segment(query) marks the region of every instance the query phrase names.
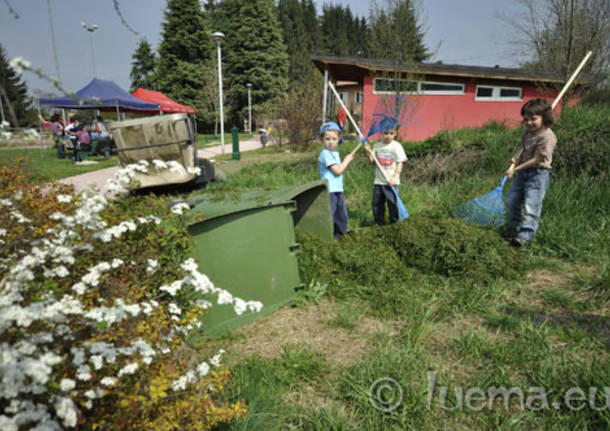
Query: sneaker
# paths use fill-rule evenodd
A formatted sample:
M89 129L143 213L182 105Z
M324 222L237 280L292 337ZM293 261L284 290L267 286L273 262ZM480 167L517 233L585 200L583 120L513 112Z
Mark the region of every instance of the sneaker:
M523 247L527 245L528 243L529 242L525 239L521 237L516 237L512 239L511 244L516 247Z
M510 241L514 239L515 237L515 233L513 230L507 229L501 233L502 238L508 241Z

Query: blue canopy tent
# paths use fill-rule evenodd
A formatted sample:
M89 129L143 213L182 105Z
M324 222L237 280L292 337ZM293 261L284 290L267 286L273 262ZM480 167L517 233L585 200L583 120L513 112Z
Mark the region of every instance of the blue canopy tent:
M112 81L107 81L94 78L88 85L77 91L75 97L67 96L56 98L39 98L40 105L66 109L96 109L106 111L111 111L116 110L117 114L122 111L124 112L151 113L155 114L160 112L160 105L154 103L146 102L131 95L122 89Z

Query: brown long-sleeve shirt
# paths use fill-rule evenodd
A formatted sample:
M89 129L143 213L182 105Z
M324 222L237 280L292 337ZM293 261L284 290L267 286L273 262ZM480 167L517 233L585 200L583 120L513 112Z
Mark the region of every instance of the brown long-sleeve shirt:
M522 152L519 161L519 165L529 160L538 155L542 158L542 161L534 167L540 168L551 169L552 159L552 155L557 143L557 138L553 131L550 128L546 127L538 131L533 133L526 130L521 134Z

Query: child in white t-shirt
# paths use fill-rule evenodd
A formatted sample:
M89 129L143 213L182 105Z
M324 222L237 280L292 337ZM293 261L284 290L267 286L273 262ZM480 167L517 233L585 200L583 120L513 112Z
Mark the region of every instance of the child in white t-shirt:
M364 147L368 154L369 160L374 163L373 152L379 162L380 166L376 166L372 204L373 215L376 224L380 226L385 225L385 209L387 204L389 215L389 224L399 221L399 214L396 196L391 187L400 185L400 175L402 170L403 164L407 159L405 152L401 144L395 140L397 133L397 128L389 128L382 132L382 141L375 144L372 150L367 142Z

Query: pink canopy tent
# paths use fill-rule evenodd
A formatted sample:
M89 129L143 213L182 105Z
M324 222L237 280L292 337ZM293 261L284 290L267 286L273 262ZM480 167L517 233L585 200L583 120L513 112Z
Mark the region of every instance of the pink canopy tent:
M161 113L185 113L194 114L195 110L191 107L179 104L162 93L157 91L149 90L139 87L131 94L137 98L149 102L159 104Z

